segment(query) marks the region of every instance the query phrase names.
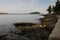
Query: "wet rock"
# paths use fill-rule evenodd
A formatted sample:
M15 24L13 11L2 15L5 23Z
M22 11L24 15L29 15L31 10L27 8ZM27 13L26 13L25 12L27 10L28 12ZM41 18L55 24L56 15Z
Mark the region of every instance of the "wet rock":
M48 32L43 30L44 29L31 29L29 30L26 29L22 30L22 31L17 33L12 31L6 36L0 40L5 40L3 39L8 40L47 40L49 33Z
M28 26L37 25L34 23L16 23L12 24L15 25L17 27L21 26L22 27Z

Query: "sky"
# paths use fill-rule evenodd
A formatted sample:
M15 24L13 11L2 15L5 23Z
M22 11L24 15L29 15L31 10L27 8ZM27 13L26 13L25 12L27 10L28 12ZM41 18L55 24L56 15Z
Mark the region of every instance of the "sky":
M49 5L54 5L56 1L57 0L0 0L0 13L24 13L37 12L37 11L41 13L47 13L46 9L47 9Z

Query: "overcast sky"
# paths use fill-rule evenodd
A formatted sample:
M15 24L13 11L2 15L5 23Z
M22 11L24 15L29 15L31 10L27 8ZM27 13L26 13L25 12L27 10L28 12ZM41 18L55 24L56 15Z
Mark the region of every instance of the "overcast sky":
M46 13L46 10L51 3L51 5L55 4L56 0L0 0L0 12L1 12L5 13L3 12L8 13L27 13L37 11L42 13Z

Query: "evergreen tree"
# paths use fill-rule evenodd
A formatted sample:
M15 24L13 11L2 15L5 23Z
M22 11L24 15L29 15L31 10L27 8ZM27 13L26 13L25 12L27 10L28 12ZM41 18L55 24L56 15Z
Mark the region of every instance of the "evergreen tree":
M55 12L55 6L53 4L52 11L53 12Z
M51 14L52 9L51 11L51 5L50 5L47 10L49 14L50 12Z
M60 14L60 1L58 0L57 0L56 5L54 9L57 14Z

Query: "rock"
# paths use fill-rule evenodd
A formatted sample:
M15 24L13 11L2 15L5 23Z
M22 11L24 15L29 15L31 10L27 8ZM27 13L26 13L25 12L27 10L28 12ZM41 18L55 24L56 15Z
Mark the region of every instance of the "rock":
M10 32L8 35L1 39L1 40L5 40L3 39L8 40L47 40L48 38L48 34L50 34L42 29L28 29L30 30L24 29L26 30L22 30L22 31L18 33L14 32Z
M49 37L49 40L60 40L60 19L59 19L54 29Z
M17 27L22 26L20 27L31 26L36 25L36 23L14 23L13 25Z

